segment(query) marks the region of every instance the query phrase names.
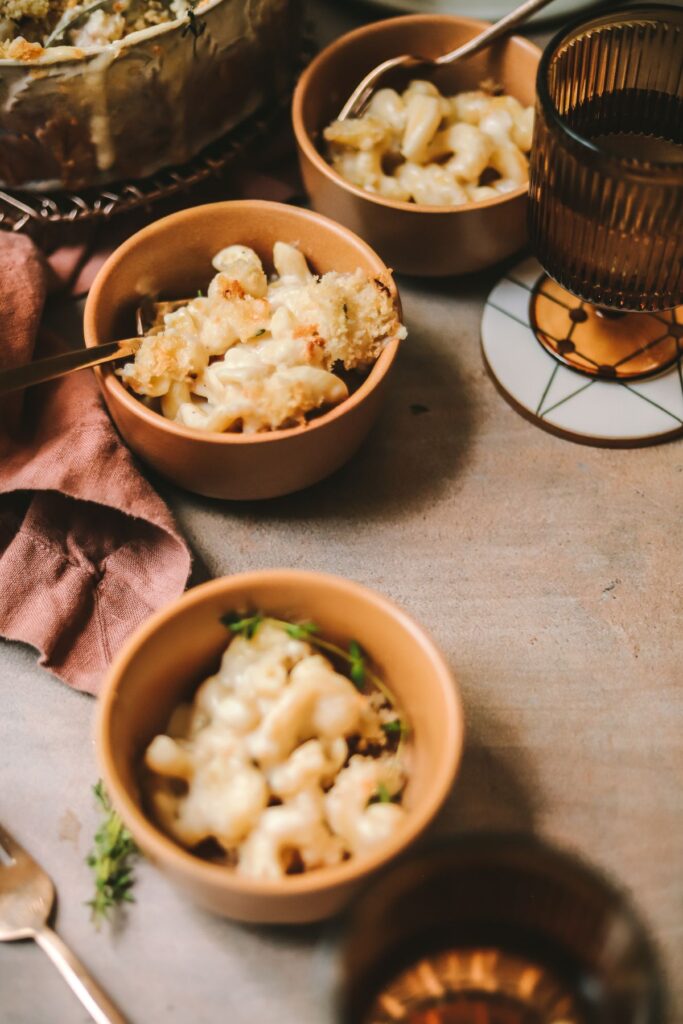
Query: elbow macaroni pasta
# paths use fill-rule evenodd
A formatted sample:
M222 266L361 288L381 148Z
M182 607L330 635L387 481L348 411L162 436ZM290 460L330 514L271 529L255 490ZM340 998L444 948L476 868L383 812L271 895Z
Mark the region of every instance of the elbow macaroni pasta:
M528 181L528 153L531 147L533 124L533 107L524 107L511 95L493 95L480 89L445 98L431 82L414 80L401 95L392 89L381 89L373 95L366 113L360 118L333 122L324 131L329 161L339 174L354 185L385 198L428 205L447 206L488 199L517 188Z
M366 277L360 269L352 273L330 272L318 278L312 274L302 253L292 245L277 241L272 252L276 274L269 282L258 254L246 246L232 245L218 252L212 261L216 272L205 297L201 295L170 313L146 335L134 359L117 371L122 381L166 417L197 430L259 432L304 423L307 415L324 406L335 406L348 397L348 386L334 371L341 365L345 370L364 369L374 362L390 339L406 337L386 282Z
M149 769L148 794L155 817L168 833L190 849L211 838L221 846L239 873L256 878L279 878L292 871L332 865L383 843L401 826L405 813L399 802L369 802L381 791L400 802L405 779L402 760L388 748L382 722L396 718L393 710L362 694L305 641L293 639L283 630L265 622L250 640L238 635L229 644L217 673L201 684L192 703L179 706L170 719L168 733L156 736L145 751L145 765ZM370 745L376 754L351 753L350 739L358 751Z

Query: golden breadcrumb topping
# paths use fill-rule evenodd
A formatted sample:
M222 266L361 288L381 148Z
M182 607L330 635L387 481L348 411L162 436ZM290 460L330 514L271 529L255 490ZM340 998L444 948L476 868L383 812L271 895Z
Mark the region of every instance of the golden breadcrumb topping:
M370 278L359 269L349 273L329 272L318 278L310 270L302 253L292 245L276 242L273 255L276 274L269 282L257 253L242 245L231 245L214 256L213 265L218 272L209 285L208 294L198 296L165 315L145 337L134 359L117 372L124 383L170 420L203 430L256 432L305 423L305 417L319 408L337 405L349 395L341 370L367 372L390 340L405 337L406 331L399 321L389 279Z
M10 41L0 41L0 59L9 59L25 61L29 61L34 60L42 56L45 51L43 47L38 43L31 42L20 36Z
M0 0L0 18L14 21L18 21L23 18L28 18L36 20L43 20L48 16L51 6L50 0Z
M32 60L41 57L54 30L58 28L62 31L49 45L54 46L68 46L85 49L99 48L115 42L134 32L185 18L190 10L190 0L172 0L168 3L161 0L146 0L142 3L131 0L114 0L110 10L99 8L79 17L80 11L86 11L90 0L0 0L0 59Z

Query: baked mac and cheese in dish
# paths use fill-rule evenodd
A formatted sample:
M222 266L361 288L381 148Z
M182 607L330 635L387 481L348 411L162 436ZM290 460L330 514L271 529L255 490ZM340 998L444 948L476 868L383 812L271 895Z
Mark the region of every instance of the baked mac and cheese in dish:
M168 5L156 0L115 0L108 11L92 2L75 3L70 0L0 0L0 58L31 60L41 56L50 43L50 35L58 28L73 20L75 27L65 30L63 44L87 51L90 47L101 47L117 41L132 33L157 25L184 18L195 5L187 0L172 0Z
M171 717L165 734L155 736L143 756L147 771L146 790L152 814L165 831L186 848L215 859L251 878L272 879L336 864L381 846L401 828L406 813L400 803L406 778L403 724L384 691L365 692L340 670L321 651L343 651L322 639L314 639L302 627L258 616L243 622L258 624L232 637L217 672L201 684L191 703L180 705ZM357 680L361 656L359 645L351 644L350 669Z
M329 162L345 180L369 192L389 199L433 206L448 206L489 199L518 188L528 181L528 153L531 148L534 112L510 95L494 95L482 89L445 97L430 81L414 80L402 94L390 88L381 89L374 94L366 111L361 117L332 122L324 131Z
M258 254L248 247L233 244L217 253L212 262L216 272L206 292L169 313L147 333L134 359L117 372L124 383L165 416L181 424L205 431L254 433L303 424L311 413L343 403L349 394L349 371L367 372L390 340L406 337L387 280L368 277L359 269L352 273L329 272L319 277L311 272L302 253L293 245L276 241L273 252L274 274L269 280Z

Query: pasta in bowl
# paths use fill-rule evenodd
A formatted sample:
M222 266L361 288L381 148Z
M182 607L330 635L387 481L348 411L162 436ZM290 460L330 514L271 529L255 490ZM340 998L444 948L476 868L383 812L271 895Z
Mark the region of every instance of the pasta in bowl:
M145 752L146 788L152 813L166 832L184 846L252 878L273 879L336 864L380 847L399 832L406 816L402 804L408 761L404 740L409 728L385 685L367 668L364 653L354 640L344 649L321 637L315 623L289 623L262 615L236 615L222 618L235 635L222 656L219 669L202 683L191 701L176 706L165 732L154 737ZM378 682L378 688L366 687L367 678Z
M534 106L524 107L515 97L482 88L445 97L430 81L414 80L402 94L388 88L375 92L364 116L331 123L324 131L330 163L342 177L365 190L397 201L436 206L460 205L471 201L480 202L517 189L528 184L528 153L531 148Z
M463 722L458 690L448 667L430 638L409 616L381 595L339 577L292 570L266 570L215 580L195 588L143 624L118 655L103 684L97 723L97 753L107 792L143 852L183 890L213 912L251 922L294 923L321 919L341 910L360 885L424 831L450 791L461 755Z
M195 207L156 221L123 243L102 267L89 293L84 316L85 340L89 346L137 334L136 314L147 296L169 307L143 342L137 360L123 368L123 379L111 368L95 370L105 403L121 435L137 455L165 477L187 489L214 498L245 500L274 497L307 487L335 471L355 453L376 419L403 333L397 289L387 266L358 236L314 212L275 203L248 200ZM210 297L207 287L217 253L220 263ZM278 275L273 253L283 273Z
M294 94L292 116L303 180L313 207L362 234L396 271L423 276L440 276L478 271L514 254L527 241L527 154L530 143L539 48L515 35L460 63L440 68L433 79L378 90L362 118L336 122L342 104L365 74L382 62L407 52L435 58L461 45L487 26L484 22L457 16L420 14L379 20L342 36L322 51L302 74Z
M274 276L269 281L256 251L239 243L227 246L214 255L212 262L216 272L206 292L164 314L146 335L134 359L117 372L122 381L155 408L166 417L193 429L222 432L238 430L251 433L307 423L307 416L324 407L336 406L349 397L349 387L338 371L367 371L390 339L403 339L407 333L400 321L385 275L370 278L359 269L352 273L329 272L316 278L299 248L278 240L273 247Z

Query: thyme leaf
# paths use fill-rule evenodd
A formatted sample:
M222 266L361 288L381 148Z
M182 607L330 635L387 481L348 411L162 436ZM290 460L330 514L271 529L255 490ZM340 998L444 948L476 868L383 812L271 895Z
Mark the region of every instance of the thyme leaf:
M388 803L393 802L393 798L384 782L379 782L377 789L369 801L369 804L378 803Z
M351 679L359 689L363 687L366 673L364 655L362 650L357 641L353 640L349 644L348 650L349 660L349 674Z
M94 848L85 860L94 871L95 890L93 898L86 903L91 909L92 920L98 927L102 920L110 919L111 912L121 904L134 901L131 891L134 881L131 862L140 853L130 833L112 806L101 779L91 789L105 816L94 836Z
M238 613L230 612L222 616L220 620L232 633L242 635L248 639L252 638L261 624L264 620L264 616L260 612L250 616L243 616Z
M402 737L407 734L407 727L403 720L399 718L388 722L381 723L381 727L387 736L393 736L398 735Z
M311 621L302 623L289 623L285 624L285 630L290 637L301 640L305 639L309 639L315 634L319 632L319 627Z

